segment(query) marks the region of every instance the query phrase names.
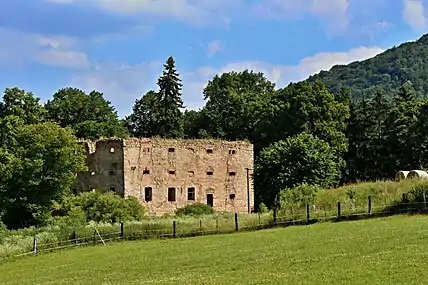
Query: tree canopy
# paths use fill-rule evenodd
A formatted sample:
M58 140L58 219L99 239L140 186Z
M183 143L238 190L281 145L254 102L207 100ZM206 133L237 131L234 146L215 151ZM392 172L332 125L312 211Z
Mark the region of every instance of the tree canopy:
M423 71L428 68L423 56L427 39L425 35L418 42L401 45L371 59L333 68L328 72L322 72L306 80L278 88L261 73L248 70L228 72L216 75L208 82L202 93L205 103L199 110L186 110L182 98L182 84L173 56L167 59L157 82L158 90L150 90L135 101L131 113L123 119L119 118L115 109L101 92L94 90L89 93L70 87L59 89L44 106L33 93L15 87L6 89L0 107L0 218L9 227L20 227L44 223L57 202L69 193L75 174L84 169L84 159L75 141L79 138L125 137L129 135L139 137L190 138L213 138L231 140L247 140L254 144L255 152L254 180L256 204L264 203L272 208L275 197L292 201L306 201L318 187L334 187L341 183L392 178L398 170L421 169L428 167L428 99L425 92L428 88Z

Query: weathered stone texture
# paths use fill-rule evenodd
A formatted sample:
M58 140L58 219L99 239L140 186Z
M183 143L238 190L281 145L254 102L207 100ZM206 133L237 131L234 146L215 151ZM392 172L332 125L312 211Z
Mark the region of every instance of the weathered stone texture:
M95 188L108 190L113 184L118 194L137 197L152 215L173 214L176 209L194 202L210 203L210 194L212 198L212 203L215 210L233 212L248 212L247 177L249 184L249 190L250 210L254 208L254 195L252 179L253 167L253 145L245 142L232 142L217 140L190 140L140 139L133 138L121 141L116 140L97 142L95 152L88 155L89 174L81 174L78 180L81 185L80 190L88 185ZM194 188L194 201L188 199L188 188ZM115 175L109 175L113 163L117 163L117 170ZM174 202L168 199L168 192L175 193ZM115 153L110 153L111 146L115 149ZM90 175L91 171L95 171L95 175Z
M123 144L122 140L116 139L112 140L100 140L96 142L80 142L84 145L86 152L86 163L88 167L88 172L78 174L78 178L75 184L76 191L82 191L96 189L108 191L113 191L120 195L124 195L123 164Z

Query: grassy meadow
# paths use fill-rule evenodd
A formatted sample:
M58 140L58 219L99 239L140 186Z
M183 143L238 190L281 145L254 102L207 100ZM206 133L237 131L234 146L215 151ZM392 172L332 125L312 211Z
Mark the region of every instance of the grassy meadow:
M0 264L0 284L8 285L45 284L236 284L425 284L428 277L428 271L425 265L428 257L428 216L407 216L401 215L392 217L339 223L321 223L308 226L300 226L224 235L214 235L181 239L151 240L108 244L104 246L80 248L24 258Z
M372 196L372 212L380 211L400 200L403 194L415 189L428 190L428 180L404 180L400 182L390 181L383 181L350 185L338 188L319 191L315 198L314 204L310 208L310 217L319 219L337 216L337 201L341 202L342 215L346 215L358 213L367 213L368 195ZM37 242L39 250L72 245L72 239L76 238L79 242L87 242L92 245L92 240L99 242L98 236L94 234L96 228L103 239L117 238L120 234L120 224L99 224L77 225L60 223L36 229L32 228L13 231L0 230L0 260L26 253L32 253L34 232L37 232ZM173 221L176 221L176 236L192 233L201 233L205 234L231 232L235 231L234 217L233 213L216 213L216 214L199 217L153 217L140 221L124 223L124 236L128 239L155 238L163 236L171 236L173 231ZM239 214L239 229L260 225L272 224L273 217L272 212L260 214ZM306 207L302 206L282 208L278 213L278 221L293 219L306 219Z

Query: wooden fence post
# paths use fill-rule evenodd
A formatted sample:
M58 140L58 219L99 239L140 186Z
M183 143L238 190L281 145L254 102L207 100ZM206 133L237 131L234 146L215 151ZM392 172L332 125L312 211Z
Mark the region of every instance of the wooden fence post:
M424 206L425 212L427 210L426 195L425 191L423 191L423 196Z
M120 237L122 240L124 237L124 224L122 221L120 224L121 228Z
M238 222L238 215L239 214L235 213L235 229L237 233L239 229Z
M340 201L338 201L337 206L337 218L340 218L341 216L341 205Z
M276 205L273 210L273 224L276 225L277 223L277 210Z
M75 230L73 232L73 237L74 243L76 246L78 242L77 239L77 234Z
M368 214L371 215L372 209L372 198L369 194L368 199Z
M173 224L173 237L176 238L176 222L174 219Z
M261 226L261 216L259 211L258 215L258 219L259 227Z
M202 220L200 220L200 231L202 232L203 231L202 226Z
M306 206L306 216L307 222L309 225L310 217L310 207L308 203Z
M33 241L33 253L36 254L37 254L37 234L35 231Z

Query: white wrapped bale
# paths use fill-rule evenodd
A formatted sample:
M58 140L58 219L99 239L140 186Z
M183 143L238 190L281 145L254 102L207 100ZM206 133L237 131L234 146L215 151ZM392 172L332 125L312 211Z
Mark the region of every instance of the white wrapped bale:
M409 171L398 171L395 176L395 179L399 181L406 179L409 173Z
M413 170L409 172L407 176L408 179L427 179L428 177L428 173L422 170Z

